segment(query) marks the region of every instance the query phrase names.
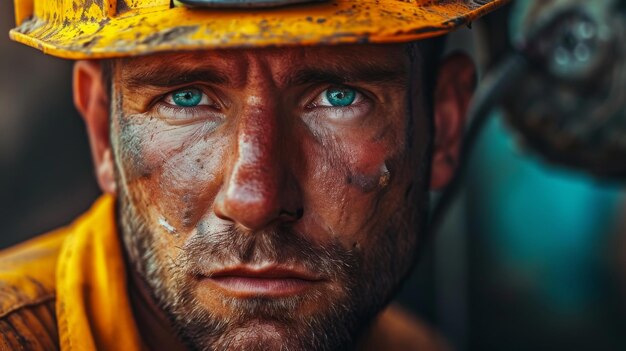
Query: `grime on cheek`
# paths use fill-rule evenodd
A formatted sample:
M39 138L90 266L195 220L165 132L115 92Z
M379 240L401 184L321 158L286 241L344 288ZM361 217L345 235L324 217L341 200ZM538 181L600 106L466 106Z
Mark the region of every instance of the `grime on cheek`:
M368 241L366 233L370 233L373 228L378 228L380 216L376 215L383 198L392 185L392 173L397 167L398 152L384 140L374 140L367 138L331 135L326 138L324 143L313 144L309 149L319 150L310 154L314 161L308 162L316 164L315 171L316 187L312 187L309 193L314 201L309 205L316 210L308 216L332 236L340 239L346 247L358 248L362 240Z
M367 142L354 145L354 144L347 148L347 152L345 155L348 172L346 179L347 184L358 189L364 193L370 193L379 190L385 189L389 184L391 180L393 167L389 166L396 164L397 153L395 152L383 142Z
M150 176L154 169L146 162L144 150L144 137L147 127L141 124L134 123L123 117L120 120L119 150L120 162L123 167L124 178L128 182L132 181L138 178L146 178Z
M112 116L116 116L114 119L117 125L117 163L123 180L127 183L132 181L137 178L148 177L153 171L146 162L144 148L144 144L146 139L146 135L154 132L149 125L149 120L140 114L127 113L125 106L127 103L122 92L118 91L115 98L115 103L113 106Z
M347 169L345 183L363 193L369 193L385 189L390 183L395 169L402 154L402 142L395 137L394 128L390 123L381 124L369 130L360 130L356 133L348 133L342 136L340 142L341 158Z
M151 229L168 235L161 236L163 240L179 240L186 234L184 229L191 227L194 215L194 208L190 208L187 194L202 192L202 182L191 182L188 178L211 178L205 173L210 172L210 156L206 151L209 143L197 142L198 136L206 136L204 125L200 124L177 126L172 126L148 111L142 112L141 107L132 102L133 96L130 91L125 98L118 92L112 109L113 123L112 141L115 145L116 163L120 182L137 212L151 225Z
M363 192L368 193L373 191L377 189L382 189L388 186L391 176L386 164L383 162L378 168L376 172L368 174L353 171L347 176L346 181L347 183L355 186Z
M177 233L177 229L172 226L164 217L160 217L158 222L160 226L164 228L167 232L178 237Z

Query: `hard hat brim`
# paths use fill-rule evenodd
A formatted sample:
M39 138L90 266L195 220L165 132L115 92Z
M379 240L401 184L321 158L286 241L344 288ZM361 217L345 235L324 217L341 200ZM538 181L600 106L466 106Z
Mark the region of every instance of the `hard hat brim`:
M119 15L99 22L86 20L66 23L57 23L32 17L10 32L10 37L14 40L33 47L53 56L70 59L89 59L134 56L166 51L260 47L299 45L323 45L357 43L388 43L407 42L442 35L461 25L466 24L509 1L506 0L478 1L432 1L421 6L409 1L386 0L353 2L343 0L319 4L293 6L269 10L219 10L159 7L131 10Z

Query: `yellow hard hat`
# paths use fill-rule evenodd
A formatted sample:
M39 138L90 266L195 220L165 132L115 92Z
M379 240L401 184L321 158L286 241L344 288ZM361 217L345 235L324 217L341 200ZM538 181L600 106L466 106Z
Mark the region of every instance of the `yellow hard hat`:
M14 0L17 28L10 30L10 37L14 40L36 48L54 56L71 59L107 58L139 55L163 51L202 49L353 43L384 43L403 42L441 35L473 20L503 4L508 0L337 0L331 1L273 0L20 0Z

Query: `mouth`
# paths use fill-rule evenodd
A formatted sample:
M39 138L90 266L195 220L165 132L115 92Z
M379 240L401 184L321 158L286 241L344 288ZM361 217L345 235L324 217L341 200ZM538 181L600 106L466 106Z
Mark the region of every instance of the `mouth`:
M275 298L292 296L301 294L323 282L322 278L308 271L296 268L271 265L271 266L260 267L242 266L230 267L213 272L209 275L202 277L202 281L212 285L220 289L229 295L240 298L253 297L271 297Z

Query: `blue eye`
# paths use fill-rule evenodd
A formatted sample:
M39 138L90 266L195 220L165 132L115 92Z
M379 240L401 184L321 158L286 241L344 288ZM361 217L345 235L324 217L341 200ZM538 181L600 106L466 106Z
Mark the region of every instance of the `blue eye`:
M356 92L354 89L346 88L330 88L326 90L325 95L326 99L331 106L338 107L344 107L352 104L356 97Z
M203 95L202 91L197 89L189 88L181 90L172 93L172 100L175 105L182 107L193 107L198 105L202 101Z

